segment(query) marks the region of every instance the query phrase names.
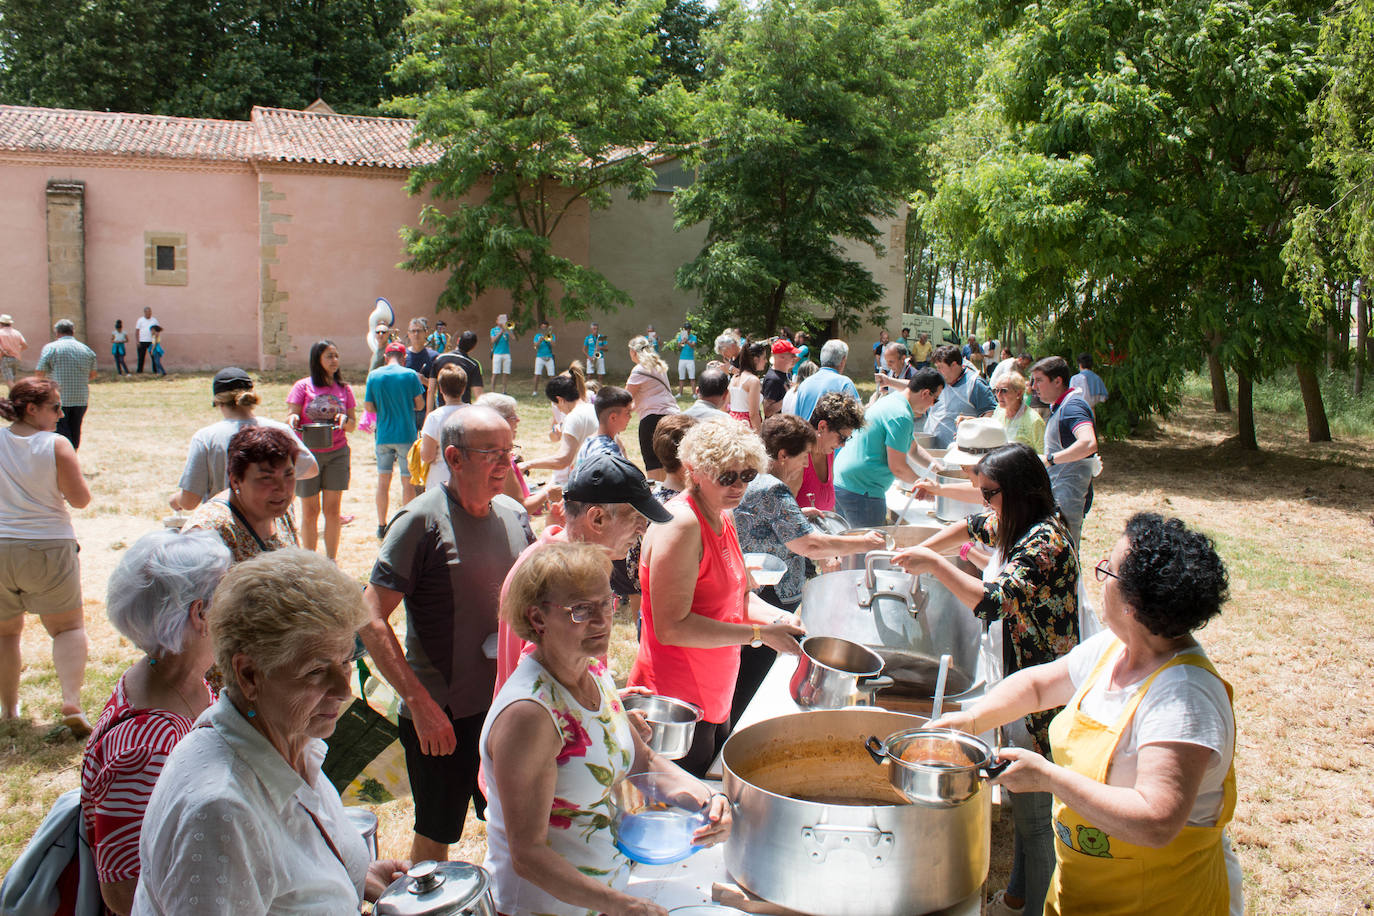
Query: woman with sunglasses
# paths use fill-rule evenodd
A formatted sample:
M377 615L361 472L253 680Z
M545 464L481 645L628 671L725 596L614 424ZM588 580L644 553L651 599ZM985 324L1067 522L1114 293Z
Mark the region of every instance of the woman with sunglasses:
M730 830L729 803L650 749L628 719L610 673L601 659L608 652L613 620L610 561L596 545L563 543L541 546L514 570L500 610L501 620L535 648L522 658L491 704L480 738L481 765L489 786L486 868L492 873L496 910L506 915L604 913L613 916L666 916L666 909L626 892L631 863L616 847L606 814L612 785L629 774L659 772L671 780L676 791L690 795L708 817L693 839L701 846L724 842Z
M1027 387L1027 382L1024 376L1014 370L1009 370L998 377L992 390L998 405L991 416L1005 428L1008 442L1021 442L1027 444L1039 453L1043 453L1045 423L1038 413L1027 406L1024 397Z
M1226 569L1210 539L1176 519L1143 512L1130 518L1109 556L1096 566L1106 631L1088 639L1062 659L1018 672L994 688L975 706L943 718L937 724L975 733L1041 710L1065 707L1050 724L1054 760L1024 749L1005 749L1001 755L1014 761L998 780L1016 793L1052 793L1058 867L1045 908L1045 913L1238 915L1244 911L1239 863L1223 831L1234 811L1236 795L1234 769L1235 722L1230 688L1208 660L1193 634L1221 611L1229 590Z
M893 562L912 574L930 573L990 628L989 682L1016 671L1054 661L1072 650L1079 642L1079 560L1064 519L1055 502L1044 464L1030 447L1018 443L982 450L967 474L989 509L948 526L918 546L900 552ZM989 913L1039 915L1056 862L1048 791L1015 791L1011 799L1015 825L1012 869L1008 888L994 896ZM1044 755L1050 752L1049 724L1057 709L1035 711L1008 721L1006 743ZM994 551L981 579L955 564L952 553L967 561L975 543ZM958 445L945 459L960 464L967 437L961 434Z
M758 436L734 421L708 420L693 427L683 437L678 450L689 488L666 504L674 519L650 526L643 539L640 564L643 633L629 684L695 704L703 710L691 748L680 764L691 774L702 776L727 734L732 699L740 664L740 646L765 646L794 655L800 651L793 637L805 633L798 619L750 592L750 582L731 512L742 501L747 487L767 464L767 455Z

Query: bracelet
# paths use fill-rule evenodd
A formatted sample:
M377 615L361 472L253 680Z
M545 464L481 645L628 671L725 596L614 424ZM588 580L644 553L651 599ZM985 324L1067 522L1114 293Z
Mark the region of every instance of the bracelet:
M971 541L967 541L960 547L959 554L959 558L963 561L968 562L968 556L973 545Z

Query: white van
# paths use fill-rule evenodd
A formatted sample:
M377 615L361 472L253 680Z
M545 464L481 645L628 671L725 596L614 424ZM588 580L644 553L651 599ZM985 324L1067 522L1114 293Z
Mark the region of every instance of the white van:
M960 345L960 341L946 320L937 316L914 313L908 313L901 316L900 327L910 329L912 339L916 338L922 333L929 335L929 340L936 346L946 343Z

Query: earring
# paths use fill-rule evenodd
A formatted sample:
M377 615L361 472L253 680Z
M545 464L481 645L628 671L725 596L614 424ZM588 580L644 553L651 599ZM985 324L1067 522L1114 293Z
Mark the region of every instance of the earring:
M256 717L257 713L255 709L249 709L246 714L249 719Z

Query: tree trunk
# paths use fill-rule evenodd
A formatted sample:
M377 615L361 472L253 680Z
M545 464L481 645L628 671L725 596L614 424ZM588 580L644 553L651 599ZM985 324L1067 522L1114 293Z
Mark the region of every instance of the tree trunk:
M1248 373L1241 369L1237 369L1238 382L1237 401L1238 427L1238 437L1242 448L1249 450L1258 450L1253 408L1253 385L1252 380Z
M1356 336L1353 387L1354 394L1358 397L1363 395L1364 379L1366 364L1366 348L1368 336L1368 319L1367 315L1368 299L1365 293L1365 282L1362 278L1359 282L1359 293L1354 297L1353 308L1356 324Z
M1332 438L1318 379L1311 366L1299 363L1295 367L1300 385L1307 421L1309 442L1329 442Z
M1214 412L1225 413L1231 412L1231 407L1225 371L1217 353L1220 341L1219 335L1214 335L1211 348L1208 354L1208 363L1210 372Z

